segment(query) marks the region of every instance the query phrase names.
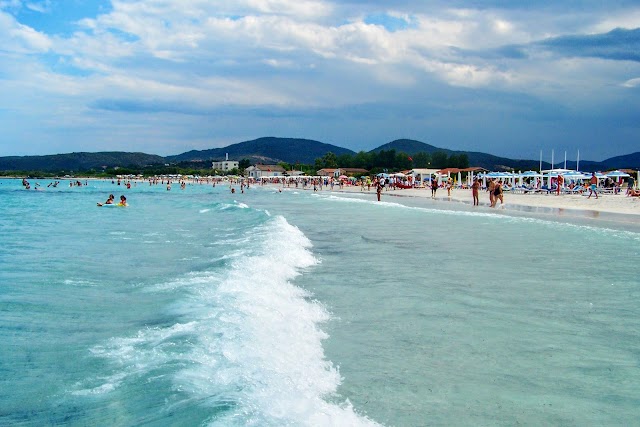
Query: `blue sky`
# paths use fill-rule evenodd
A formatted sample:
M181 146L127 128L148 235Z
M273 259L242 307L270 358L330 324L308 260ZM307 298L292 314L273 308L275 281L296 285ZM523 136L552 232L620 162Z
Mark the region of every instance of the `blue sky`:
M112 1L0 0L0 156L49 154L82 151L136 151L164 155L223 146L264 136L309 138L356 150L369 150L400 137L414 139L447 149L485 152L515 158L539 159L541 149L544 159L567 159L595 160L640 151L640 4L636 1L507 1L347 0L341 1L307 0L122 0Z

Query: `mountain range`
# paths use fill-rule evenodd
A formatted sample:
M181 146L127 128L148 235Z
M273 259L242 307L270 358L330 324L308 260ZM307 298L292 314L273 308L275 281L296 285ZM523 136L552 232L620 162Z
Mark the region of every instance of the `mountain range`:
M345 148L308 139L268 137L264 137L231 145L226 147L204 150L193 150L181 154L162 157L157 155L129 152L100 152L94 153L84 152L39 156L14 156L0 157L0 171L40 171L55 172L59 171L78 172L109 167L137 167L184 162L206 162L223 159L228 155L231 160L249 159L253 163L274 164L279 162L313 164L316 158L324 156L329 151L339 156L343 154L357 154L353 151ZM436 147L420 141L405 139L398 139L375 148L370 152L378 152L384 150L393 150L411 155L421 152L429 153L442 152L448 156L466 154L468 158L470 166L476 166L491 170L537 170L540 166L539 160L510 159L480 152L457 151ZM580 169L584 171L619 169L623 168L640 169L640 152L610 158L600 162L580 161ZM576 162L567 161L567 168L576 169ZM549 163L543 162L542 167L546 169L550 167Z

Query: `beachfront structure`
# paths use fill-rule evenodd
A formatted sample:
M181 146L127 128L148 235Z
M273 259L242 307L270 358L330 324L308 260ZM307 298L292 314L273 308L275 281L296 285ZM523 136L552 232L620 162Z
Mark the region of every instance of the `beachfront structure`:
M417 169L413 169L407 174L413 176L416 182L422 182L426 180L430 180L432 175L437 175L440 170L441 169L431 169L415 168Z
M237 169L239 166L239 162L237 161L223 160L225 161L216 161L212 162L212 169L223 171L229 171L233 169Z
M282 166L276 165L268 165L258 164L253 166L246 168L245 172L247 176L251 178L258 179L265 177L275 177L284 176L285 170Z
M318 176L336 177L345 176L360 176L368 174L369 171L365 169L359 168L324 168L317 171Z
M359 168L339 168L334 171L333 177L338 177L343 175L348 176L358 176L367 175L369 171L365 169Z
M337 169L333 168L324 168L317 171L316 175L321 176L335 176L334 174Z

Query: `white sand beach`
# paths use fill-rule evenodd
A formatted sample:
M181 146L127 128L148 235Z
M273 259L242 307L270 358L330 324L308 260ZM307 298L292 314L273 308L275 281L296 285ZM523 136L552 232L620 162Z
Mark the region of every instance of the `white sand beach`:
M496 209L522 209L522 207L551 209L555 209L560 211L567 210L635 215L640 217L640 197L629 197L625 195L626 188L619 194L599 194L597 200L594 195L589 199L587 195L553 194L517 194L508 192L504 192L504 206L499 203ZM471 189L452 189L451 196L447 196L447 190L442 188L437 191L436 201L444 202L472 203ZM382 201L391 197L418 197L431 198L431 191L427 188L417 188L415 189L386 189L382 195ZM489 194L485 191L480 191L480 208L489 208ZM341 189L335 188L333 192L362 192L359 186L345 186ZM375 198L375 191L373 186L369 192Z

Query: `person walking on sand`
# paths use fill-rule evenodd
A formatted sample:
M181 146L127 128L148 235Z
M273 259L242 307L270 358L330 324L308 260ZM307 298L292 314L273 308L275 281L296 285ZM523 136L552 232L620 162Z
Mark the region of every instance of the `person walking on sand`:
M561 190L563 186L564 180L563 176L560 174L558 174L557 181L557 195L560 195Z
M635 180L634 179L631 175L628 179L627 195L628 195L633 192L635 192L634 189Z
M597 187L598 179L596 176L595 172L592 172L592 175L590 179L589 196L586 198L590 199L591 195L595 193L595 198L598 199Z
M479 193L480 183L478 179L479 178L475 178L473 182L472 187L473 205L478 207L479 203Z

